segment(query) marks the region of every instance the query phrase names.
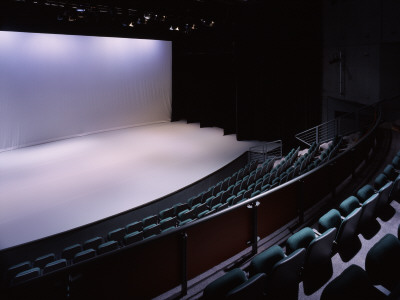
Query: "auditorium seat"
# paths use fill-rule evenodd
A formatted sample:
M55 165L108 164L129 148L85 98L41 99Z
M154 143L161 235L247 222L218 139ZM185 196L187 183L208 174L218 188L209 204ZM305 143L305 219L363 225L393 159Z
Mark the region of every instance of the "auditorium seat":
M375 219L376 211L375 213L375 208L377 203L379 199L379 193L375 193L374 190L372 186L368 184L368 185L363 186L360 190L358 190L356 195L361 205L362 211L359 222L360 231L363 231L371 222L371 221Z
M271 187L271 185L269 184L265 184L267 185L263 185L261 188L261 192L265 192L269 190Z
M169 218L161 220L160 222L160 226L162 231L169 228L174 227L176 227L177 222L177 218L175 217L171 218Z
M125 228L117 228L117 229L110 231L107 236L109 241L113 240L114 241L121 242L124 237L126 233Z
M124 244L127 245L138 242L139 241L143 240L143 232L139 231L135 231L135 232L130 233L124 236Z
M319 219L318 223L319 229L318 227L319 232L323 233L327 231L328 229L333 228L337 229L335 240L336 247L334 247L334 251L346 250L348 246L358 239L357 232L358 223L361 213L361 208L357 208L342 219L340 214L338 210L332 209L325 214Z
M51 272L67 267L67 260L65 259L60 259L46 264L43 269L43 274L47 274L47 273Z
M54 253L50 253L36 258L33 264L34 267L37 267L42 268L47 264L54 261L55 259L55 255Z
M226 204L227 202L229 206L231 206L233 201L233 200L237 197L233 195L229 197L226 201Z
M392 161L391 163L396 170L400 170L400 156L395 156Z
M391 234L385 234L368 252L365 261L365 270L375 285L381 285L390 291L400 284L400 240L395 236Z
M395 169L393 165L389 164L390 165L387 165L383 171L383 172L388 178L390 180L394 183L393 184L390 194L390 199L393 199L398 198L399 193L400 189L400 178L399 174Z
M36 267L35 268L29 269L21 272L16 275L13 280L13 284L18 284L23 282L37 277L40 276L40 268Z
M143 223L140 221L136 221L138 222L134 222L129 224L125 226L126 231L128 234L136 231L142 231L143 227Z
M178 203L173 206L174 208L174 215L177 216L178 216L179 213L185 210L191 209L190 208L188 204L189 203ZM204 202L203 199L202 201Z
M90 239L84 242L83 244L83 248L84 250L91 249L97 249L98 246L104 242L102 237L96 237L91 239Z
M93 249L89 249L82 251L75 254L73 259L73 263L77 263L81 262L85 260L87 260L96 256L96 251Z
M254 189L250 188L243 193L243 198L247 198L247 199L251 198L251 197L253 190Z
M213 192L212 188L210 188L205 192L204 193L202 197L202 202L205 202L205 200L212 196L212 190Z
M356 209L360 207L360 204L358 200L355 196L350 196L340 203L339 207L339 211L342 216L346 217L352 212Z
M230 191L224 191L222 194L220 202L222 203L226 203L228 198L231 196L231 195Z
M352 264L348 267L338 276L328 283L323 290L321 296L320 300L338 300L371 299L378 300L382 299L386 299L385 294L380 291L372 285L369 278L367 274L360 266Z
M195 216L199 219L207 215L210 211L207 205L205 204L203 205L197 209L196 213L198 214Z
M222 181L219 181L217 184L212 187L212 195L216 195L217 194L221 191Z
M221 190L227 190L227 189L229 186L230 177L226 177L223 181L222 183Z
M97 251L97 252L99 255L102 254L115 250L117 250L119 247L118 242L113 240L104 243L98 246Z
M147 227L143 228L143 236L144 238L148 238L158 234L161 232L161 228L160 224L152 224Z
M246 274L240 268L235 268L210 283L204 288L203 295L203 299L208 299L212 300L221 299L225 299L228 293L236 287L242 284L247 281Z
M8 268L7 273L7 275L8 279L12 279L17 274L30 269L31 267L31 262L29 261L26 261L19 263Z
M263 176L262 186L263 186L270 183L271 176L268 172L267 174Z
M380 173L376 178L374 182L374 187L378 192L380 195L378 203L376 208L378 212L380 211L386 206L390 203L390 194L393 184L393 182L389 180L385 174L384 173Z
M152 215L147 217L143 219L142 220L143 228L147 227L153 224L157 224L158 222L158 216L156 215Z
M331 228L321 234L316 234L313 229L306 227L289 237L286 243L286 253L291 253L296 250L301 248L305 248L306 252L304 266L302 273L302 276L304 291L306 295L311 295L330 279L333 273L331 257L334 240L337 232L336 228Z
M202 194L200 194L198 195L193 197L188 200L188 204L190 208L194 208L193 207L202 203Z
M61 257L66 259L69 260L74 259L72 258L76 255L75 254L83 250L80 244L75 244L73 245L72 245L63 249Z
M225 204L221 204L217 209L217 211L220 211L225 209L229 207L228 203L223 203Z
M247 299L258 300L265 299L264 293L264 289L266 277L266 274L260 273L251 277L244 282L238 286L229 291L227 295L226 294L226 299L231 300L240 300Z
M165 209L164 209L160 211L158 215L159 215L159 220L165 219L170 217L174 217L175 215L174 207L170 207ZM190 206L194 205L192 203L195 198L188 200L189 206ZM200 201L201 203L201 198Z
M249 266L249 275L253 276L258 273L266 273L266 284L264 290L267 297L271 297L273 299L298 299L299 282L301 281L300 273L305 261L305 248L298 249L287 255L285 255L282 248L277 245L275 245L255 256L252 260Z

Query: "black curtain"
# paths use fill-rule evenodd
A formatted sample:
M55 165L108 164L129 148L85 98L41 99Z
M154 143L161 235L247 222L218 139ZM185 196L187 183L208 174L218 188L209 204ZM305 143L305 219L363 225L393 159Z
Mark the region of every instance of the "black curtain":
M225 133L237 133L237 140L266 140L283 139L286 144L295 144L294 134L318 124L321 119L322 51L322 5L320 0L301 1L288 0L275 3L250 3L232 7L230 13L230 25L216 32L213 36L189 37L184 41L175 42L174 55L173 119L186 119L190 122L199 122L203 126L217 126L225 129Z

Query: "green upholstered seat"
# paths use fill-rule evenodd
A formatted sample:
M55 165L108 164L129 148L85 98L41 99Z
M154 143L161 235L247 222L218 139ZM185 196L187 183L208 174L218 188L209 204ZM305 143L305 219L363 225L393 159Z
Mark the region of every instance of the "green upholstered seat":
M398 176L398 174L393 166L393 165L390 164L388 165L384 168L383 173L387 176L389 180L394 181L395 181Z
M102 254L118 249L119 246L117 241L108 241L98 246L97 252L98 254Z
M231 290L243 283L247 281L247 278L244 272L240 268L235 268L207 285L203 291L203 295L204 299L224 299Z
M127 233L131 233L137 231L141 231L143 228L143 223L141 221L137 221L132 223L131 223L125 226L126 231Z
M33 264L34 267L37 267L42 268L47 264L54 261L55 259L55 255L54 253L50 253L36 258Z
M374 183L374 187L376 190L380 190L389 180L385 174L383 173L381 173L375 178Z
M323 233L324 232L328 229L332 228L336 228L339 229L342 219L341 221L341 216L339 211L335 209L332 209L329 211L320 218L318 222L319 227L319 231Z
M114 240L120 242L124 237L126 233L125 228L118 228L114 230L113 230L108 233L108 239L109 241Z
M82 249L81 245L79 244L76 244L72 245L63 249L61 257L67 259L72 259L75 255L77 253L81 251Z
M76 254L75 255L73 261L74 263L78 263L91 258L95 257L96 253L97 252L93 249L89 249L82 251Z
M265 299L264 292L265 283L266 277L266 273L260 273L253 276L243 283L231 290L229 292L226 296L226 299L231 300L241 300L245 299L258 300Z
M91 249L97 249L98 246L103 243L103 238L101 237L94 237L84 242L83 247L84 250Z
M366 273L360 266L356 265L351 265L342 272L342 273L331 281L323 290L321 296L320 300L337 300L372 299L376 300L385 299L385 295L373 286L370 281Z
M375 194L374 188L370 185L368 184L362 187L362 188L358 190L356 195L360 203L363 203L368 199Z
M14 277L13 284L18 284L25 281L35 278L39 276L40 276L40 268L36 268L29 269L21 272L19 273Z
M339 207L339 210L342 216L347 216L357 208L361 207L360 206L360 204L358 200L355 196L350 196L342 202L341 203Z
M47 274L47 273L55 271L63 268L67 266L67 260L65 259L58 259L60 260L56 260L45 265L43 269L43 274Z
M291 236L290 236L286 242L286 252L287 254L291 253L296 250L302 248L307 248L311 242L316 237L314 232L311 228L307 227L305 227Z
M395 169L399 170L400 168L400 156L395 156L392 161L392 164Z
M127 245L143 240L143 232L139 231L135 231L137 232L128 233L130 234L125 235L124 240L125 245Z
M249 267L249 272L250 276L252 276L258 273L266 273L266 274L270 273L274 265L279 261L285 257L284 251L283 250L280 246L276 245L275 245L255 256L252 260Z
M159 212L159 218L160 220L175 216L175 211L174 207L171 207L164 209Z
M395 236L391 234L387 234L379 240L367 253L365 263L365 267L368 274L374 284L382 285L389 290L392 290L396 285L400 283L400 240Z

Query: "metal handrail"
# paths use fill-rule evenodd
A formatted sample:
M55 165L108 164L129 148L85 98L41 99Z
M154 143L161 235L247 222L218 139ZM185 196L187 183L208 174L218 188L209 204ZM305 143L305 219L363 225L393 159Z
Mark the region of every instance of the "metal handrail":
M282 140L277 140L271 142L265 143L261 145L255 146L250 148L248 152L249 154L249 162L253 161L262 162L266 161L269 158L281 158L282 156Z
M331 140L337 136L343 136L357 132L364 132L374 124L376 115L376 109L379 108L379 104L377 103L372 105L366 106L356 111L345 114L337 118L321 124L312 128L306 130L295 135L295 138L301 142L309 146L314 142L320 144Z

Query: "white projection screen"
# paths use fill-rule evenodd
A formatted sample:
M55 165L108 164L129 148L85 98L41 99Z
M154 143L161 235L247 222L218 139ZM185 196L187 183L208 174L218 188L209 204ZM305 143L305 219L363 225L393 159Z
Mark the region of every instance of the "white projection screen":
M51 141L109 130L161 122L171 121L172 75L172 43L169 41L49 34L0 31L0 152Z

